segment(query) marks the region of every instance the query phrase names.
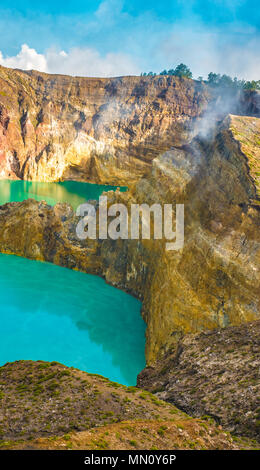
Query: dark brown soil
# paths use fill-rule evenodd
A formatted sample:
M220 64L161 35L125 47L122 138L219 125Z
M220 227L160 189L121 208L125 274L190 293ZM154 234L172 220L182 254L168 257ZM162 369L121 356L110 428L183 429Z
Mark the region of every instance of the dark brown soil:
M171 404L160 400L150 393L134 387L127 387L110 381L104 377L69 368L55 362L49 363L38 361L20 361L9 363L0 368L0 420L1 430L0 449L151 449L226 449L255 448L256 443L252 441L235 440L211 419L193 419Z

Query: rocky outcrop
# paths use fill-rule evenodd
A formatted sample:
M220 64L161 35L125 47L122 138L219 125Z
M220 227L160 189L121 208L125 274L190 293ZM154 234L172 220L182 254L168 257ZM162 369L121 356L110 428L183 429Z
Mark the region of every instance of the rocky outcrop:
M230 116L230 130L234 139L238 142L241 152L245 155L247 163L249 176L250 177L255 188L255 195L252 202L259 206L260 194L260 119L257 119L254 117ZM259 97L260 99L260 92Z
M14 254L32 259L50 262L73 269L76 269L95 274L102 274L101 261L98 251L99 251L98 242L89 240L88 247L78 240L76 233L76 226L78 219L70 206L66 204L58 204L54 207L49 206L44 201L40 203L32 199L26 201L7 204L0 206L0 224L1 252Z
M174 404L179 408L193 416L211 416L214 420L233 433L259 438L260 434L260 380L259 369L260 359L260 321L244 324L240 326L210 331L195 335L187 335L160 361L152 367L148 367L138 375L138 386L153 392L160 398Z
M193 118L200 115L210 99L210 94L205 85L195 81L173 77L122 77L110 79L90 78L81 78L7 69L0 66L0 177L19 178L40 181L54 181L68 179L120 185L130 184L144 174L152 159L174 143L178 145L187 139L187 130Z
M174 149L154 161L152 178L148 181L138 183L139 202L142 198L143 187L149 195L149 202L185 203L185 241L183 250L176 252L166 252L162 243L155 257L151 282L148 296L144 296L143 310L147 321L147 356L149 364L173 343L179 334L202 330L208 328L225 327L229 325L258 319L260 311L259 298L260 277L259 273L260 259L259 231L260 223L256 182L246 156L241 150L241 145L234 136L230 127L230 118L221 124L212 142L195 139L191 146L185 149ZM244 118L244 125L247 125L248 118Z
M243 114L260 115L259 94L248 91L240 94L234 91L210 88L205 83L168 76L146 77L120 77L108 79L71 77L60 75L50 75L34 71L13 70L0 66L0 178L18 178L39 181L54 181L68 179L120 185L128 185L136 181L145 174L153 159L174 145L178 146L189 141L193 131L194 119L203 116L210 103L211 114L220 119L229 112Z
M183 334L239 324L259 319L260 213L258 208L257 177L254 166L255 158L248 157L245 152L250 147L244 148L235 124L243 119L229 116L219 125L212 140L196 138L188 145L173 148L154 160L150 172L136 183L132 190L125 193L108 191L109 204L120 202L130 207L131 203L185 203L185 241L183 249L178 251L165 251L165 240L92 240L80 241L75 234L78 220L70 206L59 204L52 208L46 204L30 200L20 203L11 203L0 207L0 250L4 252L47 261L102 276L111 284L133 294L143 301L142 313L147 324L146 359L150 365L173 346ZM244 134L246 127L252 140L252 128L256 129L255 138L258 134L258 122L256 118L243 118Z

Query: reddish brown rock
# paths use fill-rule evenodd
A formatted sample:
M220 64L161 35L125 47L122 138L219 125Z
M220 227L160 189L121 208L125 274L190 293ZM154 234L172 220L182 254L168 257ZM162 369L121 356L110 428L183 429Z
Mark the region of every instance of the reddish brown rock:
M40 181L54 181L62 179L71 179L104 183L127 184L142 175L153 158L173 144L178 144L184 141L187 133L185 127L192 119L200 114L209 100L209 94L205 86L198 82L174 77L122 77L110 79L88 78L81 78L7 69L0 66L0 176L21 178Z

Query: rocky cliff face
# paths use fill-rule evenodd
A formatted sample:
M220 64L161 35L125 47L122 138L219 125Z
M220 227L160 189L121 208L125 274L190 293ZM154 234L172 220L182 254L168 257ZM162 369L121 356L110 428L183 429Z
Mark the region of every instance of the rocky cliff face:
M143 302L143 315L147 323L146 361L151 364L173 346L183 334L259 319L260 213L259 208L259 161L260 119L254 116L220 116L227 111L218 96L201 83L170 77L127 77L112 79L90 79L48 75L36 72L15 71L0 67L0 169L2 177L24 178L48 181L66 178L129 185L129 191L125 193L108 193L109 203L124 202L130 208L131 203L164 204L185 203L185 247L178 251L165 251L165 240L100 240L81 242L77 239L75 228L78 220L70 207L65 205L49 206L31 201L0 206L0 251L53 262L65 266L101 275L110 283L139 297ZM238 99L234 95L227 104L241 112L258 114L258 93L246 93Z
M260 280L259 274L260 258L259 232L260 222L258 207L257 182L254 176L254 163L242 152L240 143L232 130L235 125L236 118L228 118L220 126L211 142L195 139L189 147L184 149L175 148L154 161L151 179L139 182L136 189L139 202L145 190L150 196L150 202L183 202L185 206L185 242L183 250L175 252L166 252L163 244L158 244L153 266L148 295L144 295L143 311L148 324L147 335L147 362L151 362L174 342L179 335L208 328L222 327L260 318L259 292ZM244 133L252 123L251 118L244 118Z
M190 145L171 149L154 160L149 174L138 181L130 192L107 192L109 203L122 202L129 207L134 202L185 204L185 241L183 249L178 251L165 251L165 240L94 240L78 241L76 234L76 226L79 219L68 205L58 204L53 208L45 204L30 200L22 203L11 203L0 207L0 251L48 261L103 276L108 282L137 296L143 301L143 314L147 324L146 357L149 365L172 347L183 334L232 325L259 319L260 214L258 206L257 180L255 168L255 155L245 153L257 137L259 123L256 118L230 117L221 122L212 141L195 138ZM243 145L238 131L243 119ZM253 137L252 129L256 130Z
M142 77L124 77L112 79L78 78L6 69L0 66L0 176L42 181L56 181L62 179L70 179L103 183L128 184L143 175L153 158L173 144L181 144L187 136L186 126L202 112L211 96L204 85L188 80L171 77L157 77L153 79Z
M259 438L260 422L260 389L259 378L260 346L260 321L252 323L247 323L239 326L205 332L195 335L187 335L155 365L147 368L139 374L138 381L139 386L152 392L162 399L170 402L191 415L198 416L208 415L233 433Z

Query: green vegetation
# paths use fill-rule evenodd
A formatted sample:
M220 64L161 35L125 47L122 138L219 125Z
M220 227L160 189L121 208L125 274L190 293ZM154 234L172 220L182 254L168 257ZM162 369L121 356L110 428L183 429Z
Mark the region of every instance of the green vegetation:
M181 63L174 69L164 70L158 74L161 75L165 75L183 77L191 79L192 77L192 73L188 66L182 63ZM157 74L153 72L150 72L146 73L141 73L141 76L150 76L152 77L157 75Z
M235 77L236 78L232 78L229 76L224 74L224 75L217 74L212 72L208 73L208 78L207 83L212 86L226 88L240 89L251 90L260 90L260 80L258 81L251 81L239 80Z
M252 80L254 81L248 81L245 83L243 88L245 89L254 90L260 90L260 80L256 81Z
M260 80L257 81L255 80L250 81L240 80L236 77L233 78L225 74L221 75L213 72L209 72L207 80L203 80L203 76L199 76L197 80L205 83L213 87L230 88L234 89L255 90L260 90ZM173 68L168 70L165 69L158 74L151 71L147 73L141 73L141 76L146 77L153 77L158 75L175 76L179 77L184 78L192 79L192 73L189 67L182 63Z
M131 446L136 447L137 447L137 441L135 440L130 440L129 443Z

